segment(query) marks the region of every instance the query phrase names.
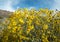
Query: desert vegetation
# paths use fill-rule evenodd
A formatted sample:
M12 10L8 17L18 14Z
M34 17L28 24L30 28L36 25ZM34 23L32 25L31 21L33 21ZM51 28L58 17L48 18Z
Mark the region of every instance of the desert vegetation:
M38 9L40 10L33 9L29 10L26 8L22 9L18 9L10 15L8 15L10 16L6 18L0 22L0 31L1 29L0 34L0 42L60 42L60 11L55 12L55 11L47 9Z

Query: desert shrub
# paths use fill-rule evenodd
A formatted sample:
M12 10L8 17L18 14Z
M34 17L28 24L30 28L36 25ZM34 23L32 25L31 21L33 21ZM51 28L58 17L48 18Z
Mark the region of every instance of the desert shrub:
M2 31L1 35L2 35L0 38L0 42L60 42L60 12L59 11L55 13L54 12L53 10L43 9L37 10L33 9L29 10L26 8L24 9L19 9L15 11L11 16L10 14L10 17L5 20L3 24L4 28Z

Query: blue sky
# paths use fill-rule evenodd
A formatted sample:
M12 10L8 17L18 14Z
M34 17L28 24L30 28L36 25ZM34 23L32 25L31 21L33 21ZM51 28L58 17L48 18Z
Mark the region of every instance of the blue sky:
M18 8L29 8L27 9L36 8L34 9L44 8L53 9L51 10L59 9L60 11L60 0L0 0L0 9L4 10L13 11L17 9Z

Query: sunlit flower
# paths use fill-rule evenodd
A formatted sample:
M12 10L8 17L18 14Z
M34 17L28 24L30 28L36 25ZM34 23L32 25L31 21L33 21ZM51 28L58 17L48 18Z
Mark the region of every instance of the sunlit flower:
M22 18L21 19L20 17L19 22L23 24L24 22Z
M60 18L59 20L60 16L60 11L56 12L55 16L54 14L53 16L53 11L48 9L42 9L38 10L32 9L30 10L26 8L22 9L19 9L17 10L11 15L7 18L1 21L3 22L0 22L0 28L2 28L1 33L0 31L0 35L1 39L0 37L0 42L60 42Z
M27 31L27 35L33 28L34 30L34 28L33 24L32 26L28 26Z
M46 24L44 24L43 27L43 29L48 29L48 25Z

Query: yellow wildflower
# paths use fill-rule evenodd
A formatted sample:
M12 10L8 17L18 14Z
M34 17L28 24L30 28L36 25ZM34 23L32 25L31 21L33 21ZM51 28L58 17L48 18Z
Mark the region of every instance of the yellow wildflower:
M12 28L14 29L12 31L14 34L17 30L17 27L16 26Z
M38 21L34 22L38 25L40 25L40 23Z
M15 25L17 24L14 20L12 24Z
M43 29L48 29L48 25L46 24L44 24L43 27Z
M20 17L19 22L23 24L24 22L22 18L21 19Z
M27 31L27 35L33 28L34 30L34 28L33 24L32 26L28 26Z
M9 29L11 29L11 26L6 27Z
M29 38L24 36L20 35L21 39L28 40L29 40Z

